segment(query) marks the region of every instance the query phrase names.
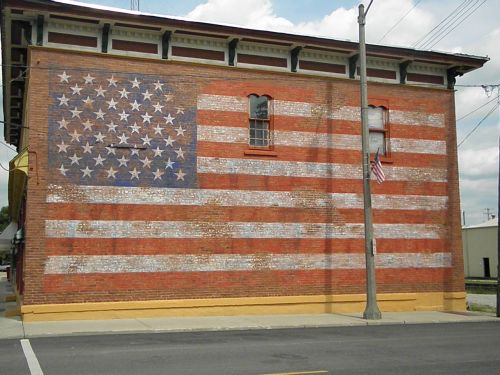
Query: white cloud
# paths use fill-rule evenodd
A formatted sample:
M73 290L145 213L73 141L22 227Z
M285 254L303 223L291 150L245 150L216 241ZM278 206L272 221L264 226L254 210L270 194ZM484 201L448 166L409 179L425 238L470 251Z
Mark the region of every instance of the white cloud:
M498 170L498 147L493 147L476 150L471 149L462 151L459 156L459 161L461 174L464 178L491 177L496 177Z
M195 7L186 17L197 20L239 25L258 29L285 30L293 30L293 23L275 14L270 0L249 0L245 1L223 0L210 0Z

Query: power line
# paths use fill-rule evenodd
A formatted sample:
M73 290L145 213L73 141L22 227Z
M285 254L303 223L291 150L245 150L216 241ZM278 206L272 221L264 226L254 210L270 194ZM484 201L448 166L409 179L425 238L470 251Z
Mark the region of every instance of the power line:
M434 46L449 34L453 31L459 26L473 14L480 7L488 0L484 0L478 5L470 12L456 25L450 30L446 33L440 38L427 48L430 49L434 47Z
M425 48L433 43L433 41L440 37L444 33L450 28L454 26L456 22L460 21L464 14L465 14L475 5L476 5L479 0L469 0L465 6L446 22L435 32L431 35L430 35L428 40L420 45L420 48L424 49Z
M496 104L478 123L459 143L457 147L459 148L469 137L469 136L473 134L486 119L499 107L499 104Z
M426 34L418 40L413 44L413 47L417 48L417 46L421 43L437 29L451 17L455 17L453 15L469 1L465 0L456 8L445 18L438 24Z
M407 15L413 11L422 0L418 0L413 6L413 7L408 10L403 16L399 18L397 22L379 39L378 42L380 42L389 34L400 24Z
M457 121L457 122L467 117L473 113L474 113L480 109L484 107L492 102L497 100L497 98L496 97L491 100L480 106L466 114L455 120Z

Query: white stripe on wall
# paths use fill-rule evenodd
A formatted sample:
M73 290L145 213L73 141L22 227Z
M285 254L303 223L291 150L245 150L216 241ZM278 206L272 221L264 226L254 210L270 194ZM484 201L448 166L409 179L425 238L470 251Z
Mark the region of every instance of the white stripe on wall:
M339 225L328 223L278 223L256 222L203 222L181 221L126 221L104 220L45 220L45 235L50 238L176 238L180 239L199 238L257 238L282 239L289 238L293 239L302 238L364 238L364 224L350 223ZM429 224L374 224L374 238L411 239L437 239L442 238L444 229L442 226Z
M301 177L316 178L343 179L361 179L362 173L361 165L286 161L245 159L229 158L203 157L197 157L197 173L228 174L259 175L266 176ZM384 171L387 181L396 181L447 182L446 169L384 166Z
M273 131L273 144L279 146L285 146L311 148L341 149L354 150L361 150L361 136L355 135L332 134L294 131ZM233 143L248 144L248 129L239 127L198 125L197 130L197 137L198 141L202 141L224 143ZM390 138L391 152L431 154L446 155L446 143L442 141L414 139L394 138Z
M363 194L347 193L325 193L311 190L281 191L222 190L218 189L185 189L134 187L97 186L71 185L48 185L47 203L114 204L200 206L206 205L226 207L301 208L315 209L328 208L342 208L359 209L363 208ZM372 194L372 207L376 209L407 210L443 210L447 208L447 196L394 195Z
M360 121L360 108L352 106L344 106L333 109L323 104L315 104L304 102L273 100L273 114L281 116L310 117L327 118L336 120L355 121ZM248 112L248 97L243 97L203 94L198 96L197 104L197 108L201 110L227 111L234 112ZM441 127L445 127L445 119L443 114L412 111L407 111L389 110L389 122L404 125Z
M233 254L177 255L126 255L64 256L49 256L45 265L45 274L76 274L99 273L128 273L151 272L224 272L232 271L289 270L355 269L365 269L365 255L360 253L342 253L340 254L251 254L247 255ZM376 268L430 268L451 267L451 253L440 252L442 253L380 253L376 258Z

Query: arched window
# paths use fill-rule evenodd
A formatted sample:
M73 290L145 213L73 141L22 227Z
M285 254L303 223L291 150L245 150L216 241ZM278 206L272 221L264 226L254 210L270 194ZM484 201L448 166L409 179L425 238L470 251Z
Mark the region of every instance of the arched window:
M376 107L374 106L369 106L368 109L369 140L370 149L370 153L376 153L378 149L379 154L387 156L389 151L388 148L388 120L387 109L381 106Z
M260 96L253 94L249 96L249 145L252 147L270 147L270 99L266 96Z

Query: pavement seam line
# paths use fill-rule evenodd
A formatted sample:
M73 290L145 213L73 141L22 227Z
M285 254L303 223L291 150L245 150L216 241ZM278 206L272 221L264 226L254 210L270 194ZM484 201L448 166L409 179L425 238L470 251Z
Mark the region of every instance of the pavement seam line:
M37 358L28 339L22 339L20 340L22 348L30 370L31 375L43 375L43 372L41 368Z

